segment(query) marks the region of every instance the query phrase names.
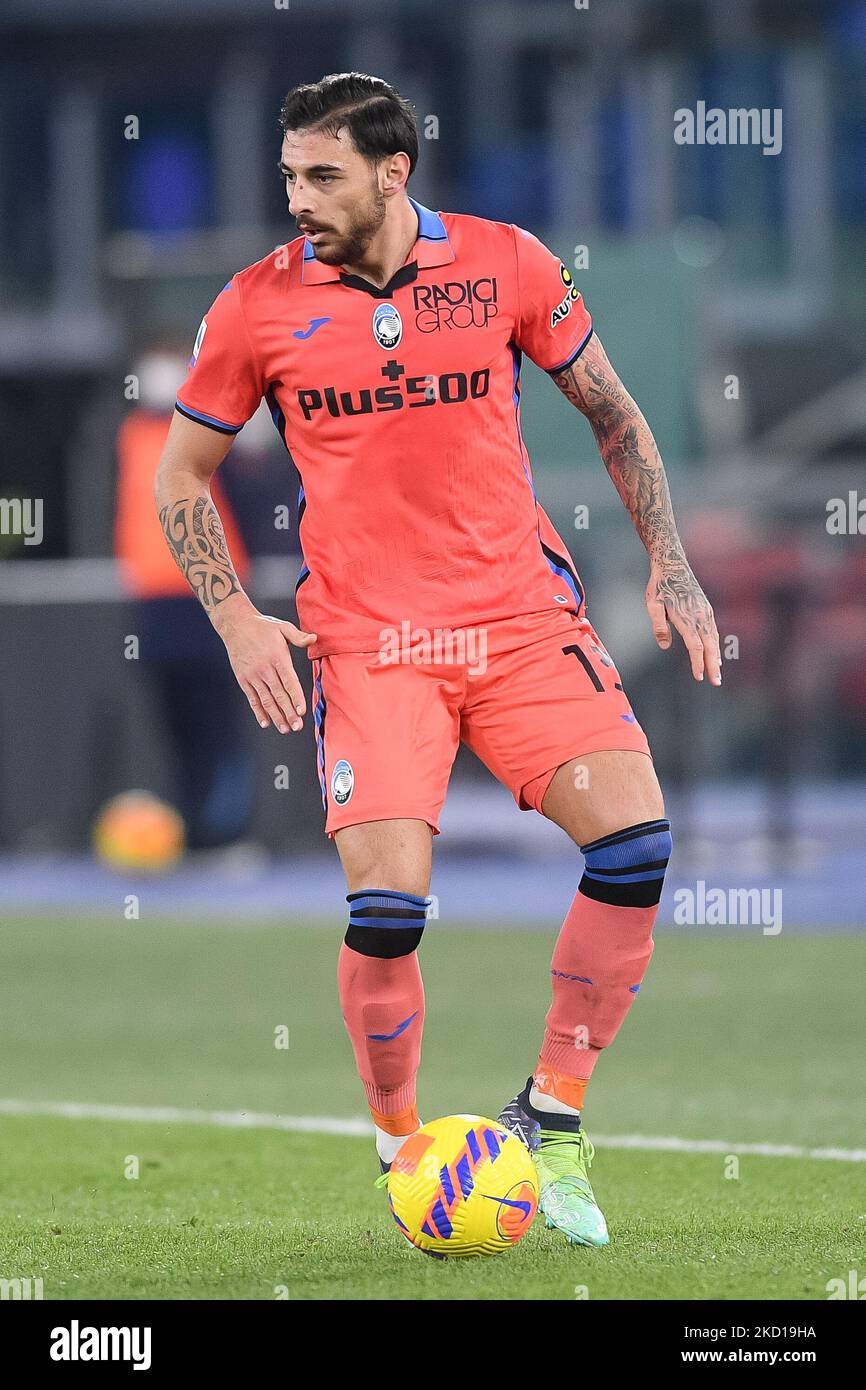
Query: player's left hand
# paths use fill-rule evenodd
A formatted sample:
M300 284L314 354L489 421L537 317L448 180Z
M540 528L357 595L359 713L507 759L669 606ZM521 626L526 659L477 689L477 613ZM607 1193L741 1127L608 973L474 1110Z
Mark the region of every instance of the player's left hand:
M655 638L660 648L667 650L671 644L671 625L679 632L688 651L694 678L702 682L706 670L711 684L721 685L721 664L720 641L712 607L688 564L684 561L665 567L652 565L646 592L646 605Z

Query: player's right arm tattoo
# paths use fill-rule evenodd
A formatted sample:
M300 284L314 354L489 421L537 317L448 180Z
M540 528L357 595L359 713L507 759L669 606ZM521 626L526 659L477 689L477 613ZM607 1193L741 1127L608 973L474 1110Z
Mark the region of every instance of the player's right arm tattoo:
M690 567L677 531L664 465L647 422L615 372L597 336L593 333L583 352L573 364L553 378L560 390L588 418L608 473L648 553L657 581L656 597L677 607L687 621L702 635L716 630L710 605Z
M206 492L194 497L179 499L160 508L159 518L169 546L182 572L205 609L211 610L234 593L242 590L231 561L221 521L211 498Z
M554 376L554 381L567 397L587 418L595 435L606 468L651 558L664 565L685 558L676 528L665 471L649 426L614 371L598 338L593 334L582 354L570 367Z

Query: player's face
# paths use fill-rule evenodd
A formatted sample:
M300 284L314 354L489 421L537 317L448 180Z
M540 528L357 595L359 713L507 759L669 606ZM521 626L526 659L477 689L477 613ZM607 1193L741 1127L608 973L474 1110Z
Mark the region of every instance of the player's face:
M285 176L290 212L297 220L299 230L308 237L318 260L328 264L355 264L362 258L384 221L386 201L381 189L377 170L353 148L348 131L343 131L336 137L313 131L288 131L284 138L281 155L281 170Z

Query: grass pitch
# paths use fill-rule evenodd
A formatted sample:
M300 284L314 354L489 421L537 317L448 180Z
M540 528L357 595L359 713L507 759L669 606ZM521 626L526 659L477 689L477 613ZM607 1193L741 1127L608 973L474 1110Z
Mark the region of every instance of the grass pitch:
M432 1261L407 1246L388 1216L384 1195L372 1187L377 1165L368 1139L132 1121L0 1115L0 1278L43 1278L44 1298L163 1299L825 1299L827 1281L861 1265L866 1223L863 1163L741 1154L732 1178L738 1143L863 1147L858 1026L866 941L853 935L756 937L741 932L689 936L661 930L645 986L615 1045L600 1062L589 1092L585 1123L591 1135L663 1135L726 1141L726 1153L675 1153L598 1147L592 1178L612 1234L609 1249L577 1250L538 1223L516 1249L493 1260ZM339 1015L334 974L340 927L119 920L83 922L19 921L4 925L0 1010L3 1098L351 1117L365 1113ZM493 1115L523 1081L534 1058L548 995L547 967L553 933L442 928L432 924L422 948L428 1005L420 1099L424 1117L464 1110ZM289 1048L274 1046L287 1027Z

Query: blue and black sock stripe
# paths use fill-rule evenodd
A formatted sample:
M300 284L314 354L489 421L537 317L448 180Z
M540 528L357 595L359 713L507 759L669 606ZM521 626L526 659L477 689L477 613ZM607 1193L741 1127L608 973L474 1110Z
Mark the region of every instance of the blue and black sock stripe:
M672 847L669 821L664 818L631 826L581 847L585 860L584 874L579 885L579 892L594 900L619 906L646 907L658 904Z
M426 922L429 898L392 890L360 890L347 895L350 911L349 924L345 937L346 945L361 954L389 959L410 954L419 945Z
M595 840L581 847L583 854L618 844L624 844L630 841L641 837L653 831L670 831L670 822L665 818L651 821L639 823Z

